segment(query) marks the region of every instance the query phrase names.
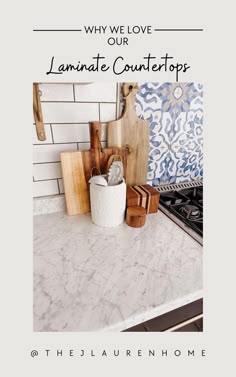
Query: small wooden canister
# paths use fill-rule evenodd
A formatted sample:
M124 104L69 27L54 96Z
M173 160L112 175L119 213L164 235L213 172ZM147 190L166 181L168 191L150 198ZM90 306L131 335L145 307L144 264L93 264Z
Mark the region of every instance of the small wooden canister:
M132 227L136 227L136 228L144 226L146 218L146 212L145 208L138 206L132 206L127 208L126 217L126 224Z

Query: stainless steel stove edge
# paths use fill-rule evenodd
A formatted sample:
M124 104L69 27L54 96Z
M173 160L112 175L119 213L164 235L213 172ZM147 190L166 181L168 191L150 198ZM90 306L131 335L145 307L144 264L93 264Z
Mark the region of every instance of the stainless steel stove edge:
M157 191L161 193L175 190L176 191L185 189L190 188L199 187L203 187L203 180L194 180L196 181L178 183L176 184L169 184L165 185L155 186L154 187ZM159 209L165 214L174 222L200 244L203 245L203 238L202 236L198 234L188 226L175 216L164 207L163 207L161 203L159 203Z
M166 215L174 222L180 227L194 239L200 244L203 246L203 237L198 234L184 223L179 219L171 213L164 207L159 203L159 209Z

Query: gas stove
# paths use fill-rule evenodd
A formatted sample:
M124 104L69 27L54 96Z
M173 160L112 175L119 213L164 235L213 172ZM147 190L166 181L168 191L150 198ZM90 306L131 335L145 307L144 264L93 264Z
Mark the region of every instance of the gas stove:
M166 185L155 187L160 194L159 209L163 212L182 228L191 236L198 242L202 245L203 243L203 181L189 182L171 185Z

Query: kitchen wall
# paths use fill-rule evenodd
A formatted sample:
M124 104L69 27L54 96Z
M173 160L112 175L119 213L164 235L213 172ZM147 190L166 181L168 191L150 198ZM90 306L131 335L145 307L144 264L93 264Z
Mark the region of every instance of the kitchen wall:
M118 103L119 85L115 83L98 82L86 85L74 84L40 84L42 110L46 134L46 141L40 142L37 138L35 124L33 124L33 197L39 197L65 193L64 192L60 160L60 152L67 150L80 150L89 149L89 129L88 122L94 120L100 120L103 126L102 131L102 144L105 145L106 139L106 126L105 122L116 119L119 109Z
M139 83L139 91L136 97L136 110L139 117L150 120L150 150L149 159L148 182L153 185L190 181L201 178L203 174L203 90L202 85L195 83ZM80 149L89 149L89 133L88 122L92 120L99 120L103 123L102 142L106 145L106 122L117 118L120 110L119 87L117 83L96 82L87 85L73 84L40 84L42 109L46 134L46 141L40 142L37 137L34 123L33 128L33 197L42 197L64 193L63 183L60 162L60 152L67 150Z

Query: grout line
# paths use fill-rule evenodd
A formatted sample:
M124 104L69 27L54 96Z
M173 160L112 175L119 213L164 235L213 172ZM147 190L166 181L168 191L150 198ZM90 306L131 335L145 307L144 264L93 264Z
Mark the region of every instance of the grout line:
M42 182L55 181L59 179L60 178L50 178L46 179L42 179L36 180L33 182Z
M78 141L68 142L52 143L35 144L32 145L35 146L52 146L56 145L54 146L61 145L67 145L67 144L69 145L81 143L80 144L90 143L90 140L86 140L88 141ZM101 141L106 141L106 139L102 139Z
M113 101L75 101L77 100L71 101L59 101L55 100L53 101L41 101L41 103L73 103L90 104L95 104L99 103L108 104L115 104L115 102Z
M33 195L33 199L41 198L46 199L51 196L54 195L52 196L58 195L58 196L61 194L57 193L52 193L54 194L40 195L35 195L37 196Z
M124 101L122 93L122 83L119 83L118 101L119 114L118 115L120 118L121 114L122 112L123 114L124 106L122 108L122 106L124 103Z
M74 102L76 102L75 97L75 88L73 83L73 94Z
M61 163L61 161L59 160L57 161L52 161L38 162L33 162L33 165L44 164L57 163Z
M99 122L101 122L101 115L100 102L98 103L99 115Z
M65 125L63 124L68 125L72 125L77 124L75 125L79 124L78 125L82 124L86 124L86 126L89 122L90 121L86 121L82 122L55 122L45 123L45 125L51 125L49 124L56 125ZM115 104L114 102L113 104ZM104 121L103 123L105 123Z
M35 144L32 145L35 146L42 146L47 145L45 146L61 145L67 145L67 144L69 145L81 143L81 144L90 143L90 140L86 140L88 141L79 141L67 142L53 143L55 144L51 143ZM107 141L104 139L102 140L100 141ZM104 121L103 123L105 124Z
M52 139L52 143L54 144L54 140L52 128L52 124L50 124L51 135Z
M72 144L76 144L77 142L78 141L74 141L72 142L66 142L52 143L47 143L39 144L41 143L34 144L32 145L38 146L49 145L53 146L51 145L63 145L67 144L71 145Z
M117 119L118 109L118 83L116 83L116 117Z
M33 162L33 165L50 164L51 163L61 163L61 161L52 161L50 162Z
M117 83L116 98L116 118L118 119L120 116L120 86L121 88L120 83Z
M57 177L57 181L59 194L61 194L60 191L59 179Z
M50 125L48 126L52 125L55 125L60 124L58 125L65 124L87 124L87 122L85 121L83 122L50 122L46 123L45 121L44 125ZM37 124L33 122L34 127L35 125Z

